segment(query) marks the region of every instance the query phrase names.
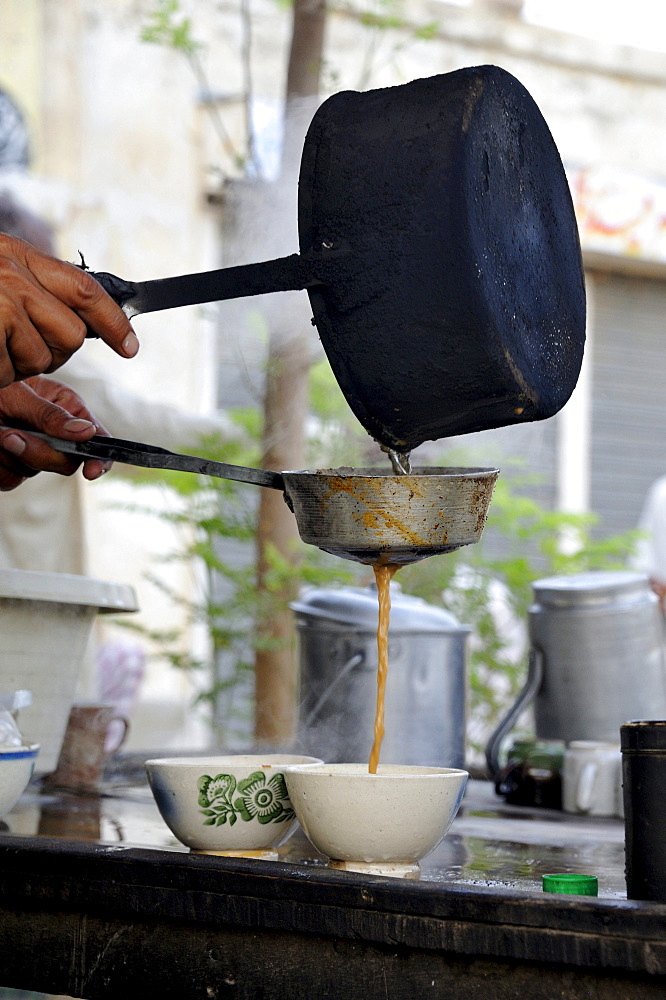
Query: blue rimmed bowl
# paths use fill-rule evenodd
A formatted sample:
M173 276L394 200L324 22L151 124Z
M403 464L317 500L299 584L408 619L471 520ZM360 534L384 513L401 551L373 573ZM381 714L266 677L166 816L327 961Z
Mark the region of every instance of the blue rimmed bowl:
M5 816L14 806L29 783L32 776L39 751L39 744L29 744L25 746L0 748L0 818Z

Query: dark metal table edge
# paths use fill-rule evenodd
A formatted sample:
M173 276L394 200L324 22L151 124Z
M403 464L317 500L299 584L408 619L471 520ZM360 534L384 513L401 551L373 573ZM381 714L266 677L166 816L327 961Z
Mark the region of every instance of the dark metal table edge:
M666 975L666 905L634 901L534 895L511 890L446 883L411 882L337 872L319 867L296 866L280 862L223 858L136 847L115 846L41 837L1 836L0 841L0 948L11 943L2 941L2 913L82 914L105 920L150 921L154 926L184 923L210 931L227 927L324 936L328 938L517 961L561 963L583 969L607 968L657 976Z

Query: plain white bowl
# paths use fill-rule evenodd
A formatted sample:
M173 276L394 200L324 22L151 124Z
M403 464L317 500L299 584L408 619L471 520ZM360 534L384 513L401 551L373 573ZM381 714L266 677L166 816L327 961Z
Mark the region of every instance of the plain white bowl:
M39 744L29 744L25 746L0 748L0 818L4 817L14 806L29 783L32 776L39 751Z
M165 758L148 760L145 765L150 786L161 815L177 839L193 850L210 853L246 856L277 857L275 850L291 836L298 824L288 797L283 773L286 765L322 762L317 758L299 755L277 754L257 754L253 755L219 755Z
M380 765L377 774L368 773L368 764L341 764L288 766L285 772L285 779L292 804L302 828L316 849L333 860L333 866L359 871L374 871L377 865L387 873L404 874L418 870L418 862L435 848L446 834L461 802L468 775L465 770L409 765Z

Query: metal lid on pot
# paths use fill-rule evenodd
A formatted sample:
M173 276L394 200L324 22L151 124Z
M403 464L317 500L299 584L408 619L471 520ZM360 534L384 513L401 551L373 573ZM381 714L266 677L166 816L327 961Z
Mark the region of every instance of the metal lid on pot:
M557 608L604 606L621 603L644 602L651 594L647 577L643 574L626 571L592 571L578 574L556 576L536 581L532 584L535 598L541 605Z
M293 602L290 606L297 616L297 624L305 625L322 620L376 633L378 618L378 603L377 588L372 585L366 588L343 587L339 588L313 588L303 592L299 600ZM436 607L419 598L403 594L399 585L392 582L390 590L391 600L390 633L466 633L470 631L469 626L460 625L455 616L442 608Z

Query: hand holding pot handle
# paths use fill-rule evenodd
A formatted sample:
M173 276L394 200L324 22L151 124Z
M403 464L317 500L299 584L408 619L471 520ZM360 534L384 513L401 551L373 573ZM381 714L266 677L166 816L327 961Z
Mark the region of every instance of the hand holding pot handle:
M82 344L87 330L91 329L122 357L133 357L138 351L138 341L125 314L97 282L80 268L41 252L23 240L0 233L0 387L30 376L52 372L61 366Z

